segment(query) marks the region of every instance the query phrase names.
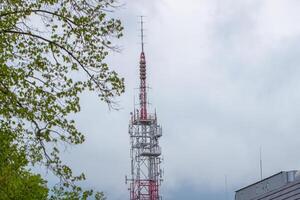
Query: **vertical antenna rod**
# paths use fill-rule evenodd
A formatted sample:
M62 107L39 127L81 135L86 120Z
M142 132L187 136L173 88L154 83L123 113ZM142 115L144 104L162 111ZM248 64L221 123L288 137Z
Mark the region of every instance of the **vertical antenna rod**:
M228 184L227 175L225 175L225 200L228 200Z
M260 145L260 175L261 181L263 178L263 173L262 160L262 148Z
M141 20L140 24L141 22L141 40L142 52L144 52L144 33L143 24L144 24L143 20L143 16L140 16Z

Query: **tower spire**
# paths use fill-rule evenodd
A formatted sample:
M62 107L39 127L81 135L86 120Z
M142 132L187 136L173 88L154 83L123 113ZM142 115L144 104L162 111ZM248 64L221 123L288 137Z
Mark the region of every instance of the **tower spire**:
M140 56L140 94L140 109L141 113L140 114L140 118L146 120L147 118L147 100L146 81L146 62L144 50L144 30L143 26L144 22L143 20L143 16L141 16L141 40L142 50Z

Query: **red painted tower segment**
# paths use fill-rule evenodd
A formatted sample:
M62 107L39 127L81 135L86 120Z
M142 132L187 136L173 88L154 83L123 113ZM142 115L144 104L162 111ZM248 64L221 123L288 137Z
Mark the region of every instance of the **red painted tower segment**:
M141 115L141 119L147 119L147 99L146 82L146 63L145 56L144 52L141 52L140 59L140 105Z

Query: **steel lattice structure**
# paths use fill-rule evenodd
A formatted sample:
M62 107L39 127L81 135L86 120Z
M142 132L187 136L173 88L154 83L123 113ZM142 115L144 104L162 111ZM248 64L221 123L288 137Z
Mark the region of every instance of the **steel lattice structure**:
M159 145L159 140L162 135L162 129L160 125L158 125L156 113L150 115L147 111L147 100L146 77L146 62L144 50L143 18L141 16L141 38L142 50L140 56L140 77L139 100L140 109L135 109L131 116L129 127L130 142L131 146L130 152L131 160L131 178L126 178L126 183L129 181L130 200L161 200L162 198L160 194L160 187L162 180L162 171L160 168L161 160L161 149Z

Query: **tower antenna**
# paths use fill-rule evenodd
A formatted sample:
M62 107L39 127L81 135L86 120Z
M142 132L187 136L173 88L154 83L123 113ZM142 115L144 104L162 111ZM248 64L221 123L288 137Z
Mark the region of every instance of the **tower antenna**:
M262 157L262 146L260 146L260 177L262 181L263 177L263 167L262 164L263 166Z
M143 18L145 17L141 16L140 17L141 22L140 20L141 26L141 42L142 52L144 52L144 23Z
M140 56L140 94L140 104L141 118L143 119L147 119L147 98L146 81L146 62L144 50L144 29L143 24L144 26L143 17L142 15L141 17L141 40L142 50Z
M161 154L161 148L159 142L160 138L162 135L162 128L157 122L156 112L153 114L147 112L147 102L146 79L146 62L144 50L144 23L142 15L141 18L141 40L142 50L140 54L140 59L139 63L140 75L139 99L140 109L134 109L134 114L129 123L130 148L131 166L131 179L126 177L126 182L129 181L130 200L161 200L162 198L160 194L160 188L162 181L162 176L163 172L160 167L162 161Z
M228 200L228 182L227 175L225 175L225 199Z

